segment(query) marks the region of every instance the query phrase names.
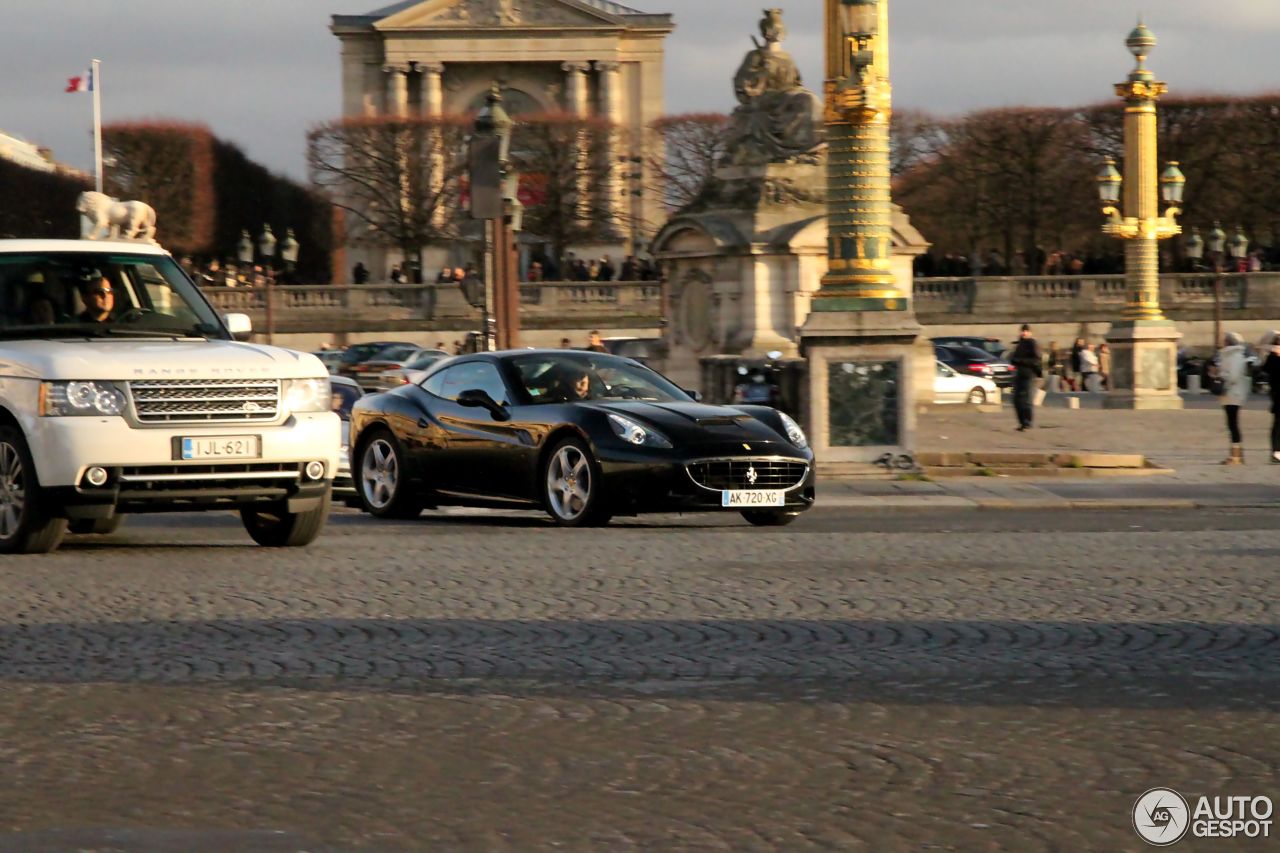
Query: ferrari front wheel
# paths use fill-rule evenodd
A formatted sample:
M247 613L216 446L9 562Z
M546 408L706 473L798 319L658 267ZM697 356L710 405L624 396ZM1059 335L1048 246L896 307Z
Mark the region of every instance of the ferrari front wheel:
M555 445L547 457L542 476L544 505L551 517L558 525L568 527L605 525L611 517L605 507L601 469L584 442L576 438L568 438Z

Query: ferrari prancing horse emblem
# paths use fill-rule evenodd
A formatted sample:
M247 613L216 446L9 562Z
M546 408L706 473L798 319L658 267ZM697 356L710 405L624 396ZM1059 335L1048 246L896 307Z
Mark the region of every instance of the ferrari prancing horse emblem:
M747 472L746 477L749 484L753 485L757 482L758 476L757 472L754 466L750 466Z

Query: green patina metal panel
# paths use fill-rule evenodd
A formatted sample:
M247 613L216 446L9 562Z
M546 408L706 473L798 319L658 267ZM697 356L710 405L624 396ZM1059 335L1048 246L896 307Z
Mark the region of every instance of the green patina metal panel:
M899 402L901 366L898 360L879 361L851 360L830 362L828 378L828 415L829 443L834 447L897 446L900 442Z

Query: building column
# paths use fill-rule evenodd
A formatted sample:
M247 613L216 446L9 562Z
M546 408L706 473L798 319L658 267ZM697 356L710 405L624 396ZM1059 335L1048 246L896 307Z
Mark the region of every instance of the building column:
M566 73L566 110L575 117L585 120L589 115L589 106L587 80L586 74L590 67L588 62L564 62L561 67ZM589 151L585 131L579 133L576 143L577 173L576 191L577 197L576 211L577 219L581 222L589 220L592 214L592 208L590 194L592 190L589 172Z
M600 110L602 117L612 125L607 144L608 165L603 190L612 229L621 234L631 231L628 199L622 178L628 164L624 162L624 107L621 80L621 63L614 61L596 61L595 66L599 76Z
M417 69L422 73L421 84L421 114L425 116L438 116L443 114L443 80L444 64L439 62L418 63Z
M424 118L437 118L443 115L443 80L444 64L439 62L427 62L416 65L421 74L420 101L420 115ZM445 183L445 169L444 134L440 128L434 128L432 132L432 147L435 153L429 160L429 185L433 193L441 193ZM443 228L446 222L447 206L440 203L432 213L432 222L438 228Z
M408 77L409 69L407 65L393 65L389 64L383 66L383 71L387 76L385 113L389 115L403 117L408 115Z
M565 108L568 113L580 118L588 116L588 102L587 79L586 74L590 66L588 62L564 62L561 67L566 74L566 99Z

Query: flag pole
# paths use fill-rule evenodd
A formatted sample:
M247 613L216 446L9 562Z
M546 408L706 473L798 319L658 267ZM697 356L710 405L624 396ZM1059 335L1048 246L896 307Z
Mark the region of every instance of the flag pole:
M102 135L101 122L101 90L100 63L99 59L92 59L91 76L94 116L94 147L95 169L95 186L97 192L102 193L104 184L103 177Z

